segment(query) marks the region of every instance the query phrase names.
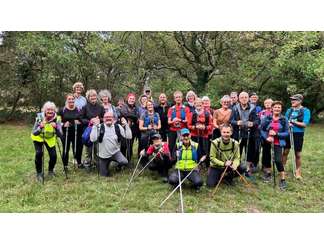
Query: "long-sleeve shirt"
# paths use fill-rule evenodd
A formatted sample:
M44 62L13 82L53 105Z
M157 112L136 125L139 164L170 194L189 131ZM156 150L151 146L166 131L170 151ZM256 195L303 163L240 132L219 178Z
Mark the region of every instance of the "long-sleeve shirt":
M115 154L119 151L120 151L120 144L118 141L118 137L115 130L115 125L119 126L120 133L123 138L130 139L132 138L132 133L130 128L127 124L124 129L121 125L117 124L113 124L109 126L105 124L105 133L104 133L102 142L98 145L99 151L98 149L98 154L100 158L105 158L103 159L109 158ZM100 126L93 126L90 135L90 140L93 142L97 141L99 134L100 130Z
M101 122L105 112L103 106L98 103L93 104L91 103L87 103L82 109L81 113L82 123L87 126L92 118L94 118L98 116Z
M239 143L233 139L231 139L226 145L223 141L222 138L218 138L213 141L212 141L210 153L210 163L211 167L224 167L225 165L226 160L230 160L234 163L232 165L236 167L237 168L240 164L240 156Z
M212 118L210 113L208 111L207 114L208 117L206 119L206 113L203 109L202 112L199 114L195 111L189 115L188 120L188 127L190 130L192 136L197 136L205 138L208 138L208 134L209 135L212 128ZM195 127L199 124L201 124L205 126L205 128L204 130L198 129ZM195 113L196 115L196 122L193 121L193 117ZM206 121L207 119L207 123Z

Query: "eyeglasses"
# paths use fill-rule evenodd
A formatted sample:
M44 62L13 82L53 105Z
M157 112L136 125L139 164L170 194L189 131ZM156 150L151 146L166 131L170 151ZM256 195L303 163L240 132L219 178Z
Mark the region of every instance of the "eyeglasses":
M181 135L184 137L189 137L189 134L183 134L185 135Z

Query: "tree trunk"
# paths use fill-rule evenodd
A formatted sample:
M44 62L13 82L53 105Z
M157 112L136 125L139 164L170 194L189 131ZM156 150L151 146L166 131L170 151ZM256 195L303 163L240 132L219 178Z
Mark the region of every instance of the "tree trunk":
M16 110L18 103L18 102L21 97L21 92L19 91L14 101L11 111L7 117L6 120L11 120Z

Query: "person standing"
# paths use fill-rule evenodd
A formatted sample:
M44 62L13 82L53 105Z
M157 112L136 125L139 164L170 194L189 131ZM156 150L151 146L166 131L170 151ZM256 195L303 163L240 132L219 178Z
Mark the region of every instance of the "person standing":
M102 103L103 108L104 106L104 111L107 112L112 112L114 116L114 120L117 121L120 116L120 112L116 110L116 107L111 104L111 94L109 90L104 89L99 92L99 97Z
M220 131L220 126L224 124L229 124L230 118L232 111L230 108L231 103L231 99L230 96L226 95L224 95L221 99L221 108L214 111L213 120L213 124L214 130L213 135L213 139L219 138L221 136Z
M169 103L168 105L167 96L163 93L161 93L159 97L159 105L157 105L154 109L159 115L160 116L161 124L160 134L162 138L162 141L166 142L169 129L168 120L168 116L167 114L170 107Z
M230 93L231 102L230 109L234 109L232 108L238 104L238 93L234 91Z
M73 155L77 162L78 167L81 168L82 166L81 162L82 150L83 145L82 144L82 133L81 112L75 105L75 99L73 94L67 94L66 99L65 106L59 110L58 115L61 116L63 127L63 133L62 142L63 148L62 161L66 172L68 170L69 154L69 149L72 142L72 147Z
M60 119L56 114L57 108L53 102L48 101L44 104L42 108L42 112L38 113L32 130L31 137L34 145L35 151L35 159L36 175L37 181L42 182L44 181L43 163L44 155L43 146L45 146L47 150L49 155L48 172L49 177L55 177L54 169L56 164L57 159L56 148L57 140L57 136L62 139L62 131Z
M285 179L285 174L284 167L282 163L282 157L283 149L286 145L286 139L288 135L288 122L285 116L281 115L283 106L282 102L278 101L274 101L272 104L272 109L273 115L271 115L264 117L261 122L261 134L263 142L263 155L262 160L264 167L264 174L263 179L267 182L271 181L271 160L275 162L278 171L280 175L279 189L285 190L287 186ZM274 152L273 153L274 159L272 159L271 148Z
M249 102L249 96L247 92L244 91L239 94L239 103L234 107L233 107L230 121L233 128L233 138L238 141L242 140L241 141L240 146L240 155L242 155L243 149L245 147L245 154L248 153L245 160L244 158L244 163L246 163L246 170L245 175L250 178L252 170L254 166L253 162L255 158L255 139L256 131L258 127L259 120L255 110L255 106Z
M295 175L297 179L302 179L301 168L301 156L304 140L305 128L309 125L310 121L310 114L311 116L310 110L302 105L302 103L304 98L302 94L297 94L290 97L291 101L291 108L288 109L285 115L289 123L290 133L291 131L293 135L294 145L296 164L296 171ZM286 138L287 143L283 155L283 164L286 165L288 156L291 146L290 138Z
M110 175L109 166L111 161L117 162L119 168L123 167L128 165L128 161L125 157L120 150L120 146L121 138L131 139L132 135L131 130L125 118L121 118L121 125L116 123L115 124L114 116L112 112L106 112L103 118L103 122L101 125L99 120L95 120L90 136L90 140L93 142L97 142L98 146L98 156L99 174L102 176L109 177Z
M82 94L84 91L84 87L82 82L78 82L74 83L73 87L72 87L75 99L75 106L81 111L83 107L87 104L87 100Z

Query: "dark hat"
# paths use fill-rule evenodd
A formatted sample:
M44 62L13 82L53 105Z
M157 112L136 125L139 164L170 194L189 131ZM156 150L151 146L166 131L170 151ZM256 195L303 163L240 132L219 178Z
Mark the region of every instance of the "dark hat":
M303 95L299 94L296 94L292 96L289 98L293 100L303 101L304 98Z
M254 92L252 92L251 94L250 92L250 97L252 96L256 96L258 95Z
M161 135L158 133L156 133L152 135L151 138L152 140L157 139L161 139Z

